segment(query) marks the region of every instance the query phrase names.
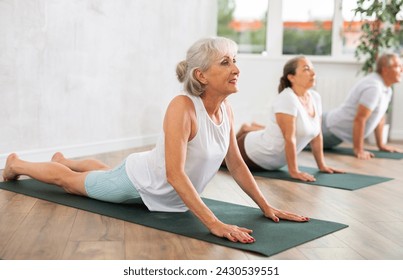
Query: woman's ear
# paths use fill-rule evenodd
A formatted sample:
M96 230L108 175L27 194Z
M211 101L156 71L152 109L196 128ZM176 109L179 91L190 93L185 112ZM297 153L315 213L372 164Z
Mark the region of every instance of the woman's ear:
M288 74L287 77L288 81L292 83L294 80L294 75L290 74Z
M194 76L201 84L206 85L208 84L208 82L202 71L199 69L195 69L194 72Z

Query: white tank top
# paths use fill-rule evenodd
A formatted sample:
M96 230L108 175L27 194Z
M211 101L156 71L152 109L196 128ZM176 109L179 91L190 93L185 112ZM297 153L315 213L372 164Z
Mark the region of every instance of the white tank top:
M214 123L208 115L201 98L196 96L186 95L193 101L197 118L198 130L196 134L192 140L188 142L185 166L185 171L190 180L198 193L201 194L209 182L217 172L228 151L230 136L230 123L224 102L220 107L222 114L222 120L220 124ZM164 133L159 139L154 150L129 155L126 161L126 171L130 179L140 194L143 201L150 211L179 212L187 211L188 209L173 187L167 182L165 164Z

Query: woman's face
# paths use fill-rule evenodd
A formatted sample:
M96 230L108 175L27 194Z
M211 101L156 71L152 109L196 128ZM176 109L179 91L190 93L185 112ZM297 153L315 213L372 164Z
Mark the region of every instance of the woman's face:
M202 81L206 86L206 92L216 92L227 95L237 92L238 88L237 84L240 71L236 65L236 61L235 57L227 54L219 57L218 59L215 59L210 67L207 71L203 72L204 79Z
M311 62L305 58L301 58L298 62L296 70L295 75L290 74L288 77L292 85L292 87L298 87L303 88L307 90L311 88L315 85L315 72L313 66Z

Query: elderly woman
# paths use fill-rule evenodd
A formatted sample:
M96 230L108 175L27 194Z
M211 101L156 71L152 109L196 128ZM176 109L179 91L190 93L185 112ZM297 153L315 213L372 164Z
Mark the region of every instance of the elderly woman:
M323 172L331 173L343 171L332 168L326 165L323 153L323 145L321 129L321 118L322 112L321 99L318 93L311 89L315 83L315 72L311 62L303 56L298 56L288 61L283 68L283 75L280 79L280 83L278 89L279 94L276 98L272 105L268 123L266 127L254 123L250 125L244 124L241 128L237 135L238 144L242 155L249 168L256 169L275 170L287 165L291 177L297 179L304 181L316 181L313 175L299 171L297 161L297 156L309 143L319 169Z
M56 153L50 163L32 163L19 159L16 154L9 155L3 175L5 180L12 180L23 174L44 182L54 184L63 188L66 192L105 201L120 203L130 202L140 198L150 211L159 211L180 212L189 210L215 235L234 242L251 243L255 241L251 234L252 230L221 222L205 204L199 195L218 170L224 158L232 175L241 187L258 205L265 216L277 222L282 219L304 222L309 218L273 208L265 199L240 155L233 127L233 117L231 108L225 98L236 92L239 73L235 58L237 47L233 41L221 37L203 39L195 43L188 51L186 59L177 65L177 74L179 81L184 83L185 94L176 96L169 105L165 115L162 134L154 150L129 155L122 164L113 169L96 160L86 160L78 161L67 159L60 153Z

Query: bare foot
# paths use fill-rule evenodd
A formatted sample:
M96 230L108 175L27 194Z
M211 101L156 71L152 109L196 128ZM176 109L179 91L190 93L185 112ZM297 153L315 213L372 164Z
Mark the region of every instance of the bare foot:
M251 125L252 128L258 130L266 129L265 128L265 126L261 124L254 122L252 122Z
M56 152L52 157L51 160L52 162L56 162L60 163L65 160L65 159L64 155L60 152Z
M14 172L12 167L14 162L19 159L17 155L14 152L7 157L6 165L3 171L3 177L4 181L7 181L16 180L19 178L19 174L18 174Z
M236 138L238 139L245 134L254 131L261 130L265 128L266 127L255 122L250 123L252 124L246 124L246 123L242 125L238 132L237 131Z

